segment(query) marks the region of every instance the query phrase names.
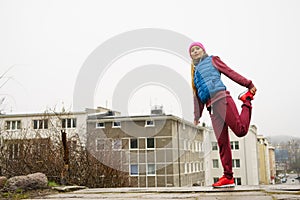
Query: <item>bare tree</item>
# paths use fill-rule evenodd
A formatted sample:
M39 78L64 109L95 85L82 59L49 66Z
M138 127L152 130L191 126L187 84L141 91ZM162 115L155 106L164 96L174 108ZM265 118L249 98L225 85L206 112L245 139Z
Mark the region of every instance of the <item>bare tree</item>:
M60 183L69 184L84 185L90 187L115 187L128 186L127 178L128 174L114 168L105 165L98 159L86 148L86 144L82 144L78 133L74 133L70 134L67 129L63 128L62 123L66 117L74 115L66 112L59 113L54 110L46 111L40 118L35 117L33 124L34 128L30 127L23 127L17 134L14 131L0 130L3 139L3 143L0 152L0 165L2 168L2 174L8 177L38 172L46 173L48 179ZM106 152L103 156L109 159L112 157L112 152ZM65 145L62 136L62 131L66 134L65 141ZM68 153L66 155L66 149Z

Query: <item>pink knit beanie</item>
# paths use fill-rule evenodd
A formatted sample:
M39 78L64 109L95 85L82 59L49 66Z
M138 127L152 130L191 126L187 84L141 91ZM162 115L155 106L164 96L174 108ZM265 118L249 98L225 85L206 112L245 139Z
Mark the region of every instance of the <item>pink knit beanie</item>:
M193 42L189 47L189 54L192 52L190 52L192 47L194 46L198 46L203 49L204 52L206 52L206 51L203 45L199 42Z

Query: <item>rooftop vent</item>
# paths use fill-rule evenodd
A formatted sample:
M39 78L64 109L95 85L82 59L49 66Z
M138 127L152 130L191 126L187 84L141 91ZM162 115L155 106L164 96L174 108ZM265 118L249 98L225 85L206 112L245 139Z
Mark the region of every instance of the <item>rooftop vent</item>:
M163 110L163 106L161 105L162 106L156 105L152 107L151 110L151 114L158 115L164 115L165 114Z

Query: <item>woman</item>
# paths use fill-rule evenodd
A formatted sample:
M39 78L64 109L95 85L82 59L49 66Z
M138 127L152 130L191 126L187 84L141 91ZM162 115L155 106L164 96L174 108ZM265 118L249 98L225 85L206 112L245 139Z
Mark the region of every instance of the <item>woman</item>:
M230 142L229 138L228 127L239 137L244 137L247 133L249 128L251 117L251 112L252 108L251 101L257 90L253 83L230 68L216 56L208 56L204 47L200 42L193 42L189 48L189 52L192 59L191 72L192 70L192 84L194 96L194 124L198 126L205 104L210 115L216 138L218 142L220 158L223 166L224 174L217 182L212 185L214 187L234 187L234 182L232 168L232 158ZM241 112L239 115L236 105L231 96L229 91L226 90L226 88L221 79L221 74L225 75L238 84L249 89L238 97L243 102Z

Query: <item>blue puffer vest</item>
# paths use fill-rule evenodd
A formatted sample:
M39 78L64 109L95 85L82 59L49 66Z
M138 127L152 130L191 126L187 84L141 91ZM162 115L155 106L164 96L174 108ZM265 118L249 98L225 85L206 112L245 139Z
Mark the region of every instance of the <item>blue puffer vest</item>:
M212 61L212 56L209 56L205 58L195 66L194 81L194 83L196 87L198 95L202 103L206 103L211 97L219 91L226 90L226 86L223 83L220 78L221 75L219 71L213 66Z

